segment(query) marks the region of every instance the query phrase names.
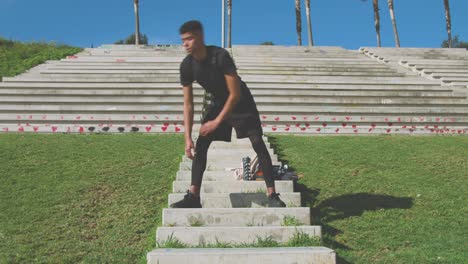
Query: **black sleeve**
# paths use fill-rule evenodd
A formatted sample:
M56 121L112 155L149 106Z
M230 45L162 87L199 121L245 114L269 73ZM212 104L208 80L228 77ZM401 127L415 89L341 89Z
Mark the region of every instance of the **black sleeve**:
M223 73L226 74L236 73L236 67L234 62L228 51L225 50L225 49L221 49L223 50L219 53L218 61L220 62L220 66L222 70Z
M190 60L186 59L184 59L180 65L180 82L182 86L192 85L190 84L192 84L194 80L193 75L192 64L191 66Z

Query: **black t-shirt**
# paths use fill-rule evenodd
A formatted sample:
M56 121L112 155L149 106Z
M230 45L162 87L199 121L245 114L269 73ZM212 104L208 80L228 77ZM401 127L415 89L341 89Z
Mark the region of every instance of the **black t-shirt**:
M236 73L236 67L233 60L229 54L225 49L215 46L206 46L207 50L207 55L204 61L198 61L194 59L192 55L187 55L180 65L180 83L184 86L190 85L195 81L199 83L206 91L212 95L212 104L209 108L209 111L215 111L219 113L222 109L229 95L229 94L224 74ZM258 112L253 98L247 86L240 78L241 98L237 105L233 109L232 114L241 113L252 113L258 115Z

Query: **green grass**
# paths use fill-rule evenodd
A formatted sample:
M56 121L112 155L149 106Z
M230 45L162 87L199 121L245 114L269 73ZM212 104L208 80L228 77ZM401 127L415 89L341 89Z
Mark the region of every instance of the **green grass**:
M146 252L151 250L156 246L155 235L156 227L161 225L161 209L167 206L167 199L180 162L180 155L184 150L183 135L153 135L131 134L114 135L18 134L0 134L0 263L107 263L146 263Z
M283 219L282 226L298 226L305 225L299 221L296 217L292 216L284 216Z
M188 245L182 242L172 234L168 239L162 242L157 241L157 247L160 248L248 248L271 247L300 247L321 246L321 242L319 238L310 236L307 234L297 230L292 238L288 241L284 243L280 243L275 240L270 236L264 237L257 236L256 240L251 243L244 243L236 244L225 242L218 241L216 238L216 243L207 243L196 245Z
M339 263L464 263L468 258L468 199L466 190L468 179L468 137L436 136L411 137L405 136L339 137L310 137L276 136L270 140L275 147L281 160L286 162L297 172L305 175L299 182L298 188L303 194L303 204L312 208L314 224L323 225L323 245L337 250Z
M100 263L104 262L127 263L146 263L146 252L156 247L155 230L161 224L161 209L167 206L167 196L178 169L184 141L182 135L153 135L131 134L107 135L23 134L0 134L0 263ZM337 250L339 263L462 263L467 259L468 215L466 184L468 179L468 136L432 136L310 137L276 136L270 139L282 161L286 161L296 172L305 175L298 183L298 190L303 192L303 205L312 207L313 224L323 225L322 245ZM298 234L288 245L320 244ZM268 238L263 238L262 245L274 245Z
M0 37L0 80L4 77L9 77L17 75L35 66L45 62L47 60L57 60L66 57L66 56L75 54L81 51L82 49L52 42L48 43L44 42L33 42L25 43L7 40Z

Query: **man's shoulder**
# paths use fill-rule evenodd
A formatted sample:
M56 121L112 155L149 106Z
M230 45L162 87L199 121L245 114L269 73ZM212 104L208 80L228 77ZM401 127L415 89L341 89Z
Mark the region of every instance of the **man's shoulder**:
M185 56L181 63L182 64L191 62L192 58L192 55L189 54Z

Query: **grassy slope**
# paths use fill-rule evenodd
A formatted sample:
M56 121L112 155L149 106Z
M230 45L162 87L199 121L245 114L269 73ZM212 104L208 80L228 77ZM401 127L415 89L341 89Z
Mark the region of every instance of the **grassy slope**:
M468 258L467 248L468 212L466 185L468 178L468 137L442 137L438 136L418 137L392 136L364 137L307 137L279 136L273 140L282 159L286 159L293 168L305 176L300 182L300 187L305 194L305 203L313 208L315 223L324 225L324 244L337 250L341 263L461 263Z
M118 263L132 263L139 259L146 259L145 251L155 247L155 227L161 223L161 207L167 207L167 195L175 176L183 149L183 140L182 136L134 135L26 135L4 134L0 136L0 182L0 254L0 262L24 263L32 260L44 263L74 263L78 262L93 263L111 262Z
M14 76L24 72L25 71L48 60L57 60L63 58L68 55L76 54L82 50L81 48L73 47L65 45L58 45L54 43L35 42L25 43L7 40L0 37L0 81L3 76L7 77Z

